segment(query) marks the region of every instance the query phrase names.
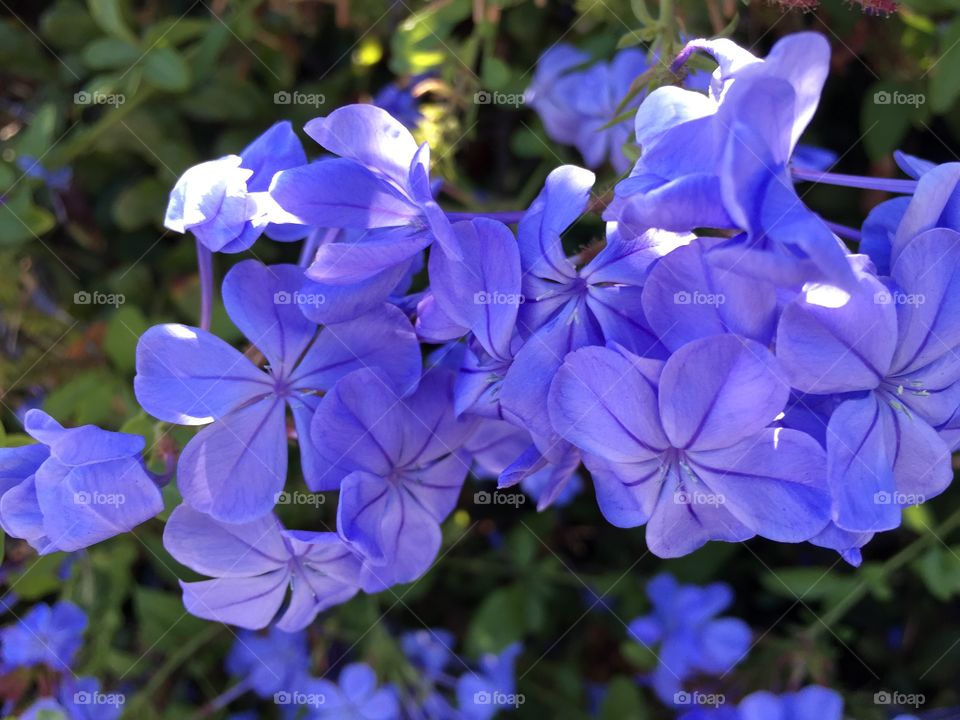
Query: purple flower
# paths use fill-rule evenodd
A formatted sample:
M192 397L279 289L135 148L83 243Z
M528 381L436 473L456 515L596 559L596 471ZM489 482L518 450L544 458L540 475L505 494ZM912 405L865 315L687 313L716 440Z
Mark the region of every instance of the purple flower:
M588 167L596 168L609 158L616 171L623 172L631 165L622 148L630 139L629 121L605 127L627 109L636 108L640 100L639 94L622 110L619 106L628 94L635 79L647 70L648 64L642 51L633 48L620 51L610 63L598 62L580 71L573 69L589 60L588 56L575 48L561 44L551 48L540 58L532 83L524 97L538 112L550 137L559 142L576 146Z
M818 686L809 686L795 693L786 693L778 696L765 691L757 692L747 696L740 703L738 707L739 720L843 720L843 701L838 692Z
M418 344L409 321L394 307L383 306L381 310L349 322L325 327L322 331L302 313L298 305L323 300L302 293L303 271L292 265L265 266L251 260L235 264L223 281L223 298L229 317L265 356L269 368L262 372L244 355L207 331L180 325L159 325L143 334L137 347L137 375L134 382L137 397L144 410L164 421L188 425L209 424L188 442L179 460L178 483L184 499L195 508L227 522L243 522L269 513L285 483L287 467L286 406L291 410L298 435L306 483L316 485L315 453L308 430L313 411L320 399L317 393L327 390L339 378L356 368L375 367L409 392L419 377L421 361Z
M523 703L523 697L516 692L515 669L516 660L522 652L522 646L518 643L514 643L498 654L486 654L480 660L477 672L465 672L457 681L455 690L461 717L465 720L490 720L502 710L514 709Z
M505 418L531 431L542 453L555 463L564 451L543 410L551 379L567 353L580 347L616 342L641 355L661 355L665 353L646 323L641 303L642 285L651 262L666 252L664 246L684 242L672 233L652 233L630 238L617 232L596 256L578 267L577 258L566 258L560 236L584 211L594 179L593 173L573 166L563 166L550 173L544 188L520 222L518 238L523 276L521 292L524 299L517 317L519 331L524 340L502 382L500 398Z
M41 410L31 409L24 418L25 429L39 444L0 450L0 523L8 534L25 539L42 554L58 551L75 551L128 531L159 513L163 508L161 493L143 465L141 454L146 441L140 436L106 431L91 425L67 429Z
M692 341L673 354L666 363L640 358L623 350L591 347L569 354L549 390L549 414L557 433L583 450L585 463L592 473L600 509L612 524L627 528L647 523L647 544L660 557L675 557L691 552L709 540L741 541L757 535L783 542L806 541L824 529L830 517L830 500L825 481L826 467L823 449L813 438L797 430L769 427L785 406L788 394L775 358L757 342L727 334Z
M191 167L180 178L171 193L164 223L165 227L180 233L192 232L202 244L212 251L235 253L248 249L264 231L276 240L295 240L305 236L308 228L288 224L270 225L277 213L267 192L275 174L281 170L306 164L306 155L289 121L281 121L271 127L238 155L230 155Z
M235 524L223 523L182 504L171 514L164 531L164 546L177 561L197 572L216 579L194 582L181 582L186 610L199 617L251 629L262 629L273 621L292 587L288 602L275 627L285 632L295 632L309 625L319 612L350 599L358 590L359 560L335 533L286 530L272 514L250 522ZM263 678L257 677L258 684L264 686Z
M829 45L816 33L797 33L779 41L763 61L728 40L692 41L681 55L681 63L694 50L706 50L720 63L712 79L709 97L668 85L653 92L642 102L635 120L637 140L643 151L629 178L617 185L616 198L604 216L640 230L652 227L685 232L697 227L740 229L744 234L710 251L713 264L785 285L823 277L841 285L853 282L842 244L816 215L806 208L793 189L788 163L799 138L814 113L829 66Z
M409 131L381 108L369 105L349 105L308 123L304 130L324 148L339 156L281 172L271 188L272 197L294 221L316 226L359 230L385 228L390 231L362 235L356 242L327 244L320 247L311 270L316 281L363 280L411 258L436 240L445 251L452 252L452 238L449 220L434 199L429 173L429 146L425 143L418 147Z
M453 374L443 369L432 369L425 374L416 392L408 397L371 370L357 370L339 381L320 403L310 428L317 450L319 468L313 488L323 490L340 488L337 522L338 532L365 560L360 582L366 592L378 591L397 583L413 581L426 572L441 546L440 524L454 508L469 467L460 450L473 428L473 422L455 419L452 400Z
M937 434L937 428L951 419L960 401L960 358L953 349L960 346L960 319L950 310L960 299L960 233L940 228L919 235L899 253L892 265L890 287L863 270L859 272L859 288L850 297L828 286L812 286L785 308L778 331L777 352L792 386L803 393L838 396L839 403L830 415L826 438L828 476L834 497L833 519L842 530L865 533L898 527L902 507L919 504L943 491L951 481L950 447Z
M427 679L435 678L444 671L455 654L453 650L455 639L452 633L443 629L424 629L404 633L400 638L400 644L403 651L412 664L422 671Z
M354 663L344 667L336 683L323 679L313 681L310 685L312 692L319 694L324 700L309 711L308 716L311 720L400 720L400 707L396 691L391 685L378 686L376 674L371 667L363 663Z
M670 574L660 574L649 582L646 590L653 607L653 613L634 619L629 626L630 637L647 647L658 645L658 665L652 675L652 685L659 698L666 704L674 704L684 682L695 675L720 675L729 671L745 657L750 647L751 631L746 623L738 619L715 617L731 605L733 597L729 584L715 583L702 587L680 584Z
M286 632L272 626L266 634L243 631L238 634L226 661L226 669L233 676L242 678L242 683L262 698L271 698L276 692L293 690L305 676L310 664L306 635L302 632Z
M100 682L96 678L90 677L73 678L68 676L64 679L59 692L60 702L69 720L118 720L122 715L126 699L124 694L117 692L105 692L101 690ZM41 714L39 720L44 720Z
M45 604L37 604L21 619L0 631L0 654L6 666L27 667L41 664L57 672L69 671L82 644L82 637L88 623L86 614L72 602L62 601L52 606Z

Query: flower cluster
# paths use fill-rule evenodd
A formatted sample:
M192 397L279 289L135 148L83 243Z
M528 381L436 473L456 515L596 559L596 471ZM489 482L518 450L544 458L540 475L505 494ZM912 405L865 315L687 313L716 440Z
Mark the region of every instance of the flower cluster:
M430 148L380 106L351 104L306 124L305 132L330 154L310 162L288 123L278 123L240 153L188 169L172 192L165 224L197 236L205 298L213 295L209 255L247 250L261 234L280 240L304 239L300 265L241 260L226 273L221 292L227 314L249 343L242 352L202 327L162 324L144 332L137 347L136 397L146 412L165 423L201 427L180 454L175 477L183 502L168 519L163 540L172 557L210 579L183 583L184 605L197 616L250 628L304 629L326 607L423 577L442 551L442 524L456 507L469 474L498 477L500 489L523 483L543 510L575 493L581 463L589 470L600 511L616 527L646 526L647 546L659 557L683 556L711 541L740 542L754 537L833 548L855 565L872 534L899 526L902 509L936 496L951 482L950 455L960 441L960 315L948 311L960 298L960 227L955 210L960 166L897 156L910 180L851 178L801 164L815 155L797 146L816 109L829 66L829 46L820 34L786 36L762 60L728 40L692 40L670 66L678 73L694 53L705 53L717 63L705 92L671 85L631 95L649 61L636 49L584 70L580 51L558 46L541 63L529 94L553 137L576 144L590 165L630 166L620 148L629 138L615 113L637 101L634 128L639 157L609 197L592 197L594 173L572 165L556 168L528 208L514 213L458 213L441 207L443 181L431 175ZM66 429L35 411L26 425L39 444L0 453L0 518L6 531L42 549L77 549L127 530L161 511L160 483L143 469L141 439L91 428ZM670 648L684 672L726 667L749 636L745 628L709 618L726 603L716 587L692 603L729 646L724 653L691 644L647 618L635 631ZM806 206L794 185L811 181L883 189L907 196L879 205L859 231L833 224ZM304 482L311 493L337 492L336 527L285 528L274 510L289 488L288 450L295 439ZM571 254L562 237L584 214L600 210L605 238ZM125 499L65 512L64 502L83 495ZM664 581L657 595L685 597L688 591Z

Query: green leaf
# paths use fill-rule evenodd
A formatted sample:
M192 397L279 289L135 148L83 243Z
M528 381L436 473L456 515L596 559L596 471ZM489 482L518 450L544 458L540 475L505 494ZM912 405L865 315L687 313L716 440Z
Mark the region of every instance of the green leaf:
M99 70L120 68L125 69L138 61L141 56L141 51L134 45L122 39L110 37L101 37L91 43L84 48L81 55L84 62L88 67L94 70Z
M131 372L135 369L135 360L136 348L139 337L149 328L149 323L143 314L137 307L125 305L117 310L110 318L107 327L104 343L104 350L115 366L122 371Z
M169 187L153 176L141 180L122 190L117 196L111 208L111 214L114 221L120 229L128 232L152 225L159 219L163 217Z
M18 595L24 600L33 601L55 592L60 588L62 583L59 576L59 570L66 556L63 552L38 557L35 561L28 560L27 565L23 570L11 574L10 581L10 587L15 587Z
M929 85L930 101L933 112L941 114L949 110L960 95L960 18L956 18L948 27L940 43L943 53L935 60L935 64L929 70L930 81Z
M473 617L467 632L465 643L468 654L476 657L489 652L499 652L522 636L526 628L526 607L525 590L520 584L499 589L489 594L484 600Z
M34 204L29 187L25 185L6 198L5 202L0 205L0 247L18 245L43 235L53 229L56 224L55 218L49 211Z
M191 81L190 69L183 57L175 49L168 47L159 47L151 50L143 59L144 79L158 89L174 92L180 92L189 88Z
M134 590L134 605L137 617L137 624L140 642L143 647L169 652L182 645L203 629L205 622L187 613L184 609L180 595L153 589L139 587Z
M929 113L925 97L919 85L881 81L873 84L864 96L861 113L861 130L863 134L863 142L868 155L874 161L882 160L898 147L913 122L924 119Z
M455 42L451 36L454 26L470 17L472 10L471 0L452 0L452 2L432 4L426 8L410 15L391 37L391 51L390 68L396 75L416 74L435 67L445 62L459 62L451 57Z
M799 598L805 601L824 601L845 596L859 584L859 580L852 576L840 574L827 568L782 568L774 570L763 577L762 583L771 593L792 600Z
M600 720L644 720L649 717L645 709L642 696L636 682L629 678L621 676L616 676L609 682L600 711Z
M136 44L137 38L127 25L124 16L124 9L121 0L88 0L88 7L94 20L101 29L109 35Z
M924 582L927 588L938 600L945 602L960 593L960 559L957 552L958 548L945 548L936 544L913 563L913 568Z

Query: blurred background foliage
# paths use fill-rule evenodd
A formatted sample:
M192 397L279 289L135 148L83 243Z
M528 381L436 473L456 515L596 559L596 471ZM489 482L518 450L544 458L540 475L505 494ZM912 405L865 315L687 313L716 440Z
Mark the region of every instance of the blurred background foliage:
M476 104L477 91L522 94L540 53L561 39L607 59L619 47L641 44L669 59L688 37L726 33L762 54L779 36L805 28L822 31L833 45L833 72L807 140L838 153L838 171L893 176L892 149L899 148L938 161L955 160L960 134L960 6L955 0L912 0L890 17L867 14L857 5L828 0L812 12L731 0L448 0L440 2L245 0L58 0L43 2L2 0L0 10L0 392L6 446L23 442L16 415L40 403L65 424L93 423L146 435L155 469L167 468L190 431L160 426L137 410L131 387L136 339L148 325L169 320L197 324L198 291L193 243L161 228L167 193L185 167L238 150L279 118L298 126L347 102L366 101L389 82L413 91L422 105L417 139L431 141L448 208L519 209L529 204L553 166L580 161L574 150L549 141L530 108ZM734 614L747 618L762 638L743 667L713 686L731 697L818 682L845 692L849 716L864 720L888 717L871 700L884 687L926 694L928 707L958 706L960 548L941 541L953 527L930 531L959 504L953 492L909 513L904 527L874 540L859 571L849 569L827 550L769 543L713 544L681 560L660 561L646 553L642 530L616 530L602 520L589 489L572 506L542 514L500 506L458 511L444 527L451 550L439 567L412 587L356 600L328 614L313 629L316 671L358 641L350 656L370 660L388 680L409 672L394 639L396 631L429 625L452 628L469 656L524 640L521 717L669 718L633 678L654 660L641 647L625 641L625 622L646 611L643 585L652 574L667 569L685 581L727 580L738 592ZM228 629L184 615L175 578L193 578L162 549L160 521L74 556L34 557L24 544L8 540L3 575L22 603L63 596L82 604L94 620L79 670L128 692L128 718L223 717L204 705L228 686L221 662L233 638ZM856 190L812 190L809 200L838 220L855 226L881 197ZM253 249L264 262L295 261L297 248L263 240ZM582 246L603 235L597 217L580 224L569 241ZM27 681L17 674L0 677L0 697L16 699ZM875 95L885 91L923 96L915 105L878 104ZM284 520L309 528L315 509L287 506ZM213 329L231 342L240 336L219 309ZM598 194L606 193L617 178L609 167L599 174ZM587 712L596 686L609 688L595 715ZM285 104L283 92L313 101ZM97 292L113 303L83 302ZM219 257L220 274L234 258ZM321 511L333 522L333 502Z

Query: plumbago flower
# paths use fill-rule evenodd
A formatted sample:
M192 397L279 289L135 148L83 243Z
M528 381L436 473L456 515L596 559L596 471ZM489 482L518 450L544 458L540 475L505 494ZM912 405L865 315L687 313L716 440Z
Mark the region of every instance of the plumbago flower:
M365 559L358 583L368 592L378 591L397 583L413 581L424 574L438 553L441 543L440 523L452 512L470 465L460 450L474 428L472 420L455 418L452 403L454 374L437 367L425 373L416 392L409 396L371 370L359 369L340 380L320 402L310 428L317 450L317 473L311 487L315 490L340 489L336 526L342 538Z
M467 720L489 720L502 710L514 709L523 703L523 698L516 693L515 664L523 649L519 643L513 643L498 654L489 653L481 657L477 671L466 672L458 678L455 690L458 703L459 716Z
M624 528L647 524L647 546L661 558L687 554L710 540L739 541L758 535L786 543L808 540L824 529L830 518L830 495L825 481L826 457L816 440L797 430L769 427L785 407L789 391L775 357L756 342L732 335L720 335L689 342L663 363L638 357L622 349L584 348L568 355L551 386L548 407L556 432L583 450L585 463L592 473L600 509L611 523Z
M634 48L621 50L609 63L599 61L580 71L573 71L576 67L585 64L590 57L573 47L561 44L551 48L538 61L532 84L525 94L525 98L539 114L550 137L558 142L575 145L589 168L599 167L608 159L619 174L631 167L622 147L630 140L629 120L625 120L610 127L605 127L616 118L639 104L640 95L621 109L620 104L627 96L634 81L649 68L643 52Z
M226 660L226 669L232 676L242 678L240 682L242 688L251 690L261 698L270 698L276 693L294 691L305 676L310 663L306 634L302 632L285 632L274 626L265 634L248 631L240 632Z
M246 523L226 524L182 504L171 514L164 531L164 546L176 560L191 569L215 579L181 583L184 605L189 612L199 617L251 629L262 629L274 620L292 587L287 604L276 623L278 629L288 632L304 629L324 609L346 601L357 593L360 561L335 533L285 530L273 514ZM258 686L263 687L263 678L257 678Z
M678 720L843 720L843 700L840 694L833 690L818 686L809 686L797 692L778 695L765 691L756 692L744 697L737 707L701 708L682 714Z
M679 66L695 50L705 50L718 61L708 96L671 86L654 90L640 106L635 119L637 141L644 150L628 178L617 185L615 200L604 215L629 227L688 231L698 227L740 230L744 233L710 251L712 263L786 286L812 279L825 279L844 286L853 282L842 244L820 218L805 207L793 189L788 163L800 136L815 111L829 65L829 46L823 37L814 33L799 33L780 40L763 61L728 40L692 41L674 65Z
M676 694L687 680L697 675L720 675L729 671L747 655L751 641L751 632L746 623L736 618L717 618L734 600L729 584L715 583L702 587L680 584L670 574L662 574L653 578L647 585L646 592L653 606L653 613L635 619L629 625L630 637L646 647L659 646L657 653L658 664L651 677L652 688L664 703L674 704Z
M271 196L288 215L291 221L313 226L363 230L384 229L380 232L361 234L355 242L326 244L319 248L310 273L313 280L345 283L349 280L363 280L410 259L436 240L445 251L453 252L450 222L435 200L429 174L430 150L426 142L418 147L409 131L383 109L369 105L349 105L306 124L305 131L324 148L340 157L286 170L277 176L271 188Z
M98 679L91 677L74 678L68 677L62 681L57 698L48 697L39 699L17 717L21 720L101 720L117 720L123 713L125 697L122 693L103 693Z
M310 685L311 691L321 697L322 701L309 709L307 716L311 720L397 720L401 717L399 702L396 691L391 685L378 686L376 673L370 666L363 663L354 663L344 667L339 676L337 683L323 679L313 681Z
M107 431L90 425L67 429L41 410L34 409L25 414L24 430L39 443L16 448L0 449L0 523L7 534L24 539L41 554L81 549L128 531L158 514L164 508L160 490L145 468L141 456L145 443L142 436Z
M793 387L804 393L834 396L838 404L830 416L826 436L828 478L834 495L833 519L841 529L857 532L886 530L899 526L902 507L918 504L942 492L952 480L951 449L938 435L937 428L951 419L960 403L960 317L950 310L960 299L960 233L942 228L922 232L896 255L888 284L861 270L858 290L842 305L832 287L811 286L785 308L777 333L777 354Z
M302 465L307 484L316 484L315 450L308 429L321 392L330 388L338 379L356 368L375 367L396 383L402 393L411 392L419 377L421 363L418 345L410 323L397 308L384 305L378 311L349 322L326 326L321 330L300 311L300 303L322 302L323 298L302 295L303 271L292 265L265 266L253 260L237 263L223 280L223 299L229 317L267 359L268 371L261 371L244 355L207 331L175 324L155 326L142 335L137 348L137 374L133 383L140 406L160 420L187 425L209 425L188 442L178 462L178 485L186 503L225 522L246 522L270 512L286 480L287 462L286 408L290 407L299 440Z
M275 174L282 170L307 164L306 154L289 121L280 121L261 135L238 155L230 155L191 167L180 178L171 193L164 223L165 227L180 233L192 232L205 247L214 252L235 253L247 250L264 232L273 239L286 241L302 239L309 230L298 224L272 224L278 214L267 192Z
M75 604L65 601L61 601L52 606L45 604L37 604L21 619L0 631L0 655L6 667L27 667L41 664L55 671L68 672L83 641L82 637L88 625L87 615Z

